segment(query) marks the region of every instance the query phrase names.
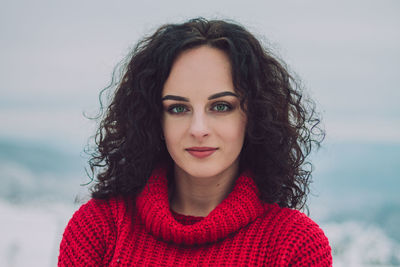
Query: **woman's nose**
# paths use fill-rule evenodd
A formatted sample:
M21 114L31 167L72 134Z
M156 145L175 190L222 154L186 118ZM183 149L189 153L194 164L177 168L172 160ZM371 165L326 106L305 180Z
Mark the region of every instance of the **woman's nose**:
M194 112L194 113L191 120L190 127L189 131L192 136L196 138L202 138L208 136L210 132L209 126L208 126L206 114L203 112Z

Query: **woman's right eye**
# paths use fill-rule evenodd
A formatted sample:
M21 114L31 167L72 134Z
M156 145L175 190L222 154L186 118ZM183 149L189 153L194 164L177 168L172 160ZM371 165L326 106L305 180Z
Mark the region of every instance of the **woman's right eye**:
M168 108L168 112L172 114L179 114L183 113L187 111L187 108L185 106L181 105L174 105Z

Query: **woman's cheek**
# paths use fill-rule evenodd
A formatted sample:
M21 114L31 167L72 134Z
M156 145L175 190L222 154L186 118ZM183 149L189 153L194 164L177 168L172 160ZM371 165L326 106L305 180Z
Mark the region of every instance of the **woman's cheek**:
M187 119L183 118L166 117L163 122L163 127L164 135L166 139L166 141L169 141L175 143L182 139L186 131L187 125Z

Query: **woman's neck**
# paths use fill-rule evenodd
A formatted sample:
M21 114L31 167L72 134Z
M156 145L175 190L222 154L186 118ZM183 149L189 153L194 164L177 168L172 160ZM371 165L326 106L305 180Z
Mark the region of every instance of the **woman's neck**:
M176 212L185 215L198 216L205 217L226 198L231 191L238 174L238 167L232 168L222 173L212 177L194 177L189 174L178 167L175 167L174 174L174 185L170 200L170 207Z

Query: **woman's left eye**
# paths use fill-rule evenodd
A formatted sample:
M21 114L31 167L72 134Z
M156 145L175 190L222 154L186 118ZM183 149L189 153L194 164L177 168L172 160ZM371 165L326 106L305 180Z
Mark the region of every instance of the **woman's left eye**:
M213 111L220 112L224 112L229 111L233 108L228 104L224 103L219 103L215 104L212 108Z

